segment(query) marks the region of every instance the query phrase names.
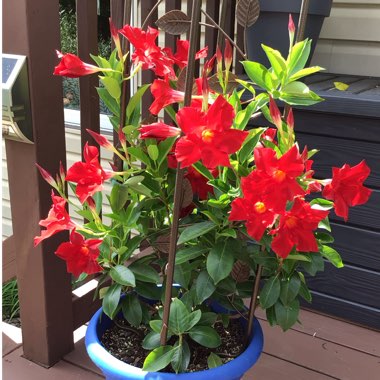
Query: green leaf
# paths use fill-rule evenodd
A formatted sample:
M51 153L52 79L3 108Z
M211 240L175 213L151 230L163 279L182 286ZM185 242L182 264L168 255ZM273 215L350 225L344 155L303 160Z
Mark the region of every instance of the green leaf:
M233 254L234 248L233 246L235 242L233 239L226 239L226 240L219 242L211 249L209 254L207 258L207 262L206 266L208 272L214 281L214 284L216 284L220 281L225 278L231 273L233 266L234 262L234 258Z
M287 60L288 64L288 75L292 76L294 74L298 72L305 67L307 61L309 57L311 46L311 40L307 39L295 44L292 48L290 55Z
M128 147L128 153L130 154L148 166L151 166L151 162L149 158L140 148L134 147Z
M157 284L160 280L159 275L155 269L146 264L134 263L129 266L129 268L134 274L136 279L138 280Z
M189 318L189 312L185 305L178 298L174 298L171 304L170 310L169 325L169 329L176 335L180 335L187 331L187 329Z
M144 282L136 281L136 286L135 291L140 295L148 299L153 300L157 300L161 298L162 290L162 288L156 286L156 283L148 283Z
M203 270L199 275L197 279L195 287L196 291L196 295L197 303L200 304L212 295L216 289L212 279L207 272L208 271Z
M157 160L159 156L159 151L157 145L152 145L154 144L150 145L147 148L149 156L153 161L157 161Z
M239 158L239 162L243 163L248 160L248 159L253 158L253 152L264 130L263 128L256 128L249 131L249 135L245 140L238 154Z
M111 278L117 283L122 285L135 287L136 286L135 281L135 277L132 271L128 268L122 265L115 265L117 266L111 268L110 273Z
M297 92L301 91L301 85L297 84L303 82L293 82L286 86L286 87L296 83L297 87L292 88L282 91L280 95L279 99L291 105L308 106L313 105L324 100L318 96L318 95L309 89L308 91L306 90L303 92ZM296 92L290 92L295 90Z
M289 329L297 322L299 311L299 301L295 298L290 304L285 306L281 302L277 302L274 307L275 308L276 320L277 324L281 326L284 332Z
M289 82L297 80L301 78L312 74L318 72L322 70L325 70L321 67L317 66L313 66L313 67L306 68L299 71L294 74L290 77Z
M120 284L112 284L107 290L107 291L104 296L102 305L103 309L103 311L110 319L114 319L119 304L121 291L122 287Z
M112 97L113 98L118 101L120 100L121 90L120 83L115 79L111 77L100 77L101 80L105 87L108 92Z
M194 326L189 332L189 336L195 341L201 345L210 348L214 348L218 347L221 343L221 339L219 335L212 327L206 326Z
M142 321L142 310L141 305L138 298L136 294L128 294L123 298L122 305L122 310L123 314L126 319L131 325L136 327L140 326L140 325Z
M276 325L277 325L275 310L274 306L271 307L266 309L266 316L269 323L272 327Z
M349 85L342 82L334 82L334 85L337 90L342 91L346 91L349 87Z
M220 357L214 353L212 352L211 352L207 360L208 368L212 369L222 365L223 363Z
M310 203L310 205L318 205L320 209L327 210L329 210L333 208L334 207L334 203L331 201L327 200L323 198L314 198Z
M298 254L291 254L284 260L292 260L303 261L310 262L311 260L310 258L304 255Z
M142 342L142 347L147 350L152 350L160 346L160 333L157 333L153 331L147 334Z
M189 330L191 329L200 321L202 314L201 310L198 310L191 312L188 319L187 329L185 330Z
M184 263L179 265L175 265L174 276L174 281L179 284L185 289L187 290L189 286L189 283L191 279L192 266L191 265L190 267L188 262L184 262Z
M310 257L310 262L301 262L302 266L306 271L306 272L312 276L315 276L318 271L323 271L324 269L324 261L322 257L319 253L311 253L306 256Z
M110 205L112 209L112 211L116 213L122 209L128 200L128 188L126 185L117 183L118 182L114 182L112 188L112 190L110 196Z
M99 96L103 101L108 109L116 116L119 117L120 113L120 108L117 102L109 93L105 88L96 88L97 91Z
M181 249L177 251L176 255L175 264L177 265L182 264L188 261L196 258L205 253L210 249L201 245L195 245L197 246L192 246L184 248Z
M207 325L211 326L214 325L218 316L216 313L212 312L203 312L199 321L199 325Z
M327 246L328 245L323 245L322 247L321 254L331 263L336 267L338 268L342 268L344 265L342 261L341 257L337 251L331 247Z
M278 299L280 295L281 285L279 280L277 276L273 276L266 281L265 284L260 293L260 304L263 309L266 309L270 307L275 304Z
M286 62L279 51L267 46L263 44L261 44L261 45L269 60L274 71L274 72L279 80L281 80L282 76L286 74L287 68Z
M162 320L151 320L149 323L150 326L153 331L159 334L160 334L162 327Z
M147 356L144 362L143 367L143 371L155 372L159 371L167 366L171 361L175 353L175 349L172 346L168 345L166 346L162 346L155 349Z
M126 111L127 119L129 120L136 107L140 104L141 99L144 94L149 87L151 85L147 84L145 85L144 85L138 89L129 101L127 107Z
M331 232L331 228L330 223L328 217L326 217L326 218L319 222L318 227L318 228L327 230L327 231Z
M179 245L185 243L205 234L216 228L216 226L213 222L209 221L198 223L197 223L184 229L179 238L177 244Z
M295 299L298 294L301 285L301 281L298 275L296 274L295 274L289 279L281 281L281 287L280 298L282 302L284 305L288 305Z
M214 178L214 177L208 169L203 165L199 162L196 163L192 165L199 173L200 173L205 177L209 179L209 180L213 180Z
M159 166L163 163L171 149L176 139L176 137L172 137L174 138L168 138L164 140L158 144L159 154L157 161L158 166Z
M308 302L311 303L312 301L312 296L305 282L303 281L301 281L300 289L299 291L299 295L303 298ZM304 274L300 273L299 273L300 276Z
M189 347L186 341L184 339L181 343L178 341L175 343L174 348L175 351L172 359L171 362L172 367L176 373L180 373L185 372L190 362L191 354Z
M238 112L234 120L234 124L235 128L240 130L244 130L248 123L249 123L250 119L253 114L261 109L269 102L269 98L268 94L264 93L260 93L252 102L250 102L246 108Z
M315 232L315 236L319 243L324 244L332 243L334 242L334 238L329 233L323 232Z
M261 64L256 62L247 61L243 61L242 63L246 72L246 73L251 80L258 85L264 89L270 92L273 88L273 84L270 72Z

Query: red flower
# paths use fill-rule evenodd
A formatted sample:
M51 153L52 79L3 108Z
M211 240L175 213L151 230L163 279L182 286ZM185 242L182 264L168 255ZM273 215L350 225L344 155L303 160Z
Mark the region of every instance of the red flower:
M277 214L258 198L254 199L250 198L237 198L231 203L232 209L229 218L232 221L238 221L242 220L246 221L246 225L248 234L253 237L256 241L260 241L267 227L272 226L275 221Z
M62 53L56 50L58 57L62 59L59 64L56 66L53 74L55 75L64 76L72 78L75 78L95 73L101 71L101 69L93 65L83 62L80 58L75 55L70 53L66 54L62 54Z
M333 177L330 184L326 185L323 191L322 195L326 198L334 201L335 214L342 217L347 221L348 217L348 207L363 204L367 202L371 193L371 190L363 186L363 183L370 174L370 170L364 160L357 165L352 167L346 163L342 168L333 167Z
M181 130L175 127L167 125L166 124L161 122L156 122L158 123L154 123L147 125L142 125L139 129L140 133L140 137L143 139L148 138L153 138L162 140L167 138L172 137L178 136L181 132Z
M160 31L149 26L147 31L143 31L141 28L133 27L126 25L118 31L128 39L135 48L132 59L135 64L142 63L142 69L152 69L157 76L175 78L175 75L173 67L173 60L167 56L167 54L161 48L156 45L156 40Z
M191 166L190 166L187 171L186 178L189 180L194 194L198 194L199 200L206 200L208 195L208 193L213 194L214 193L212 185L208 185L208 179ZM218 173L217 169L216 169L212 171L212 174L215 178L218 174Z
M97 148L93 146L89 146L87 142L84 148L84 156L85 162L76 162L67 170L66 180L77 183L76 194L82 204L91 196L102 189L102 185L104 181L113 176L112 172L105 172L99 164L99 153Z
M181 40L177 39L176 44L177 49L175 54L174 55L171 49L172 48L165 48L163 49L169 58L171 58L178 67L182 69L183 68L188 65L189 40ZM208 47L205 47L197 52L195 56L195 60L199 59L204 58L207 56L208 51Z
M53 203L51 208L46 219L40 221L39 225L47 229L41 231L41 235L34 238L34 246L36 246L42 241L59 232L64 230L68 230L75 227L75 225L72 221L66 209L66 200L59 196L55 196L52 189L51 196Z
M250 193L250 189L255 187L260 189L265 204L269 205L278 212L282 212L285 208L287 201L291 201L297 196L306 194L304 189L298 184L297 179L304 171L304 162L295 144L289 151L279 158L277 158L276 153L272 148L255 148L254 153L256 168L242 183L243 194Z
M155 99L148 110L153 114L156 115L160 112L160 110L169 105L174 103L183 102L184 100L184 93L180 91L175 90L171 88L167 79L163 80L161 79L157 79L152 82L151 88L151 92Z
M295 246L298 251L307 252L318 252L318 246L313 231L317 229L319 222L327 217L329 213L329 211L314 208L300 198L296 198L293 206L291 210L286 212L280 216L280 222L278 228L272 232L275 236L272 242L271 248L277 255L283 258L287 257L293 248Z
M219 165L226 166L230 166L229 158L229 154L235 153L240 148L249 132L231 129L234 116L234 108L220 95L206 113L197 108L191 107L183 107L177 114L177 121L179 126L186 136L180 138L176 146L176 158L181 164L182 168L187 167L201 159L205 166L212 169Z
M67 268L67 272L74 274L77 278L82 273L93 274L102 271L102 267L98 264L97 259L99 255L99 247L102 242L102 239L91 239L85 240L83 236L75 231L75 228L70 235L70 242L61 243L55 254L66 261Z

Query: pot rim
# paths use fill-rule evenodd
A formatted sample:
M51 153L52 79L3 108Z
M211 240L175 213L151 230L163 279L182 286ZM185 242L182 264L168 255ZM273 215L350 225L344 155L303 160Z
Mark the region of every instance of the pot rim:
M184 379L188 379L196 377L195 375L203 376L218 379L225 379L227 370L236 376L242 375L257 362L263 348L263 334L262 329L257 319L254 320L253 338L247 348L235 359L216 368L194 372L177 374L173 373L157 372L148 372L128 364L112 356L102 345L97 334L97 328L102 311L101 307L92 317L87 328L85 339L85 343L88 354L93 362L105 373L109 374L114 373L118 376L129 375L133 375L136 380L140 379L149 380L157 380L172 379L180 377Z

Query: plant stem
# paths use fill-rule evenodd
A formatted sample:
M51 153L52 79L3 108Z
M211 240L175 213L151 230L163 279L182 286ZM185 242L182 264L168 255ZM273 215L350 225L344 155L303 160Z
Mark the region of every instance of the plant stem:
M212 18L206 11L202 10L201 11L209 20L213 25L216 28L223 34L236 49L239 54L245 59L247 59L247 57L244 53L239 47L231 38Z
M163 308L163 322L160 339L160 342L163 347L166 344L170 311L172 291L172 287L174 276L175 259L177 244L179 222L179 218L181 209L183 190L183 186L184 170L180 168L180 163L177 164L177 172L175 186L174 201L173 220L171 230L169 252L166 276L165 298ZM200 20L200 13L202 0L194 0L193 3L190 31L188 61L189 62L186 75L185 88L184 107L189 106L191 102L193 81L195 68L195 57L198 38L199 38L199 29L198 25Z
M255 281L252 295L250 303L250 305L248 317L248 321L246 338L247 342L246 341L247 345L252 334L253 328L253 323L255 311L257 303L257 298L259 290L260 283L262 271L263 268L261 264L257 268Z

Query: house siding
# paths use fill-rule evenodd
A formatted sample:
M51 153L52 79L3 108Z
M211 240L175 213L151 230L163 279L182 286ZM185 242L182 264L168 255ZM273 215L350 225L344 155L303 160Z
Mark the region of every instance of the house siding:
M330 17L325 19L312 62L326 68L328 72L334 73L380 77L380 0L334 0Z

